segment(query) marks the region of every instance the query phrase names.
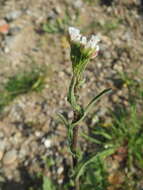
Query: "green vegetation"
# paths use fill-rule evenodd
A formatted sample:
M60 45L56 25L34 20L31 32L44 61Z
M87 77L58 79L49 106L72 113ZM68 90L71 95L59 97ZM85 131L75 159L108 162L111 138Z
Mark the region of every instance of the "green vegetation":
M105 34L105 35L109 35L107 34L110 33L110 32L119 28L120 24L122 24L122 20L117 18L113 19L105 20L106 21L102 23L101 21L93 21L87 26L82 30L86 31L89 30L90 28L90 30L94 28L96 28L96 31L98 31L98 30Z
M43 89L44 86L45 72L40 69L36 69L29 72L26 72L20 73L8 79L7 83L4 86L4 88L0 95L0 110L2 111L5 106L7 105L19 95L27 93L31 91L35 91L37 92Z
M86 134L81 134L85 139L96 147L92 155L87 152L86 156L83 156L81 160L80 160L76 169L76 179L80 179L80 190L87 190L85 189L95 190L95 186L99 190L105 190L111 187L115 189L121 188L123 190L132 190L137 188L137 184L141 179L139 171L142 171L143 167L143 161L142 157L143 147L143 132L142 125L143 127L142 109L139 105L140 101L142 102L142 94L143 90L140 84L135 79L133 74L124 73L120 73L119 76L123 83L123 87L127 87L129 91L129 104L126 108L121 105L116 109L114 111L110 112L112 120L110 124L106 128L103 122L96 123L96 126L89 126L90 135ZM111 184L111 181L115 178L109 180L108 161L107 161L109 157L116 161L119 165L117 170L121 171L124 178L123 182L119 184L116 181L116 184ZM52 181L49 178L43 177L43 190L49 189L50 190L61 189L65 190L69 189L70 185L66 184L61 187L57 185L53 185ZM117 178L121 176L117 176Z
M129 101L131 104L136 103L139 101L142 101L143 95L143 88L141 84L143 82L143 78L137 77L141 79L137 80L136 79L137 75L138 77L138 73L136 69L135 71L129 74L130 73L125 72L119 73L119 77L121 80L124 87L128 88L129 96Z
M66 31L69 25L72 25L72 20L71 15L67 12L69 11L66 11L63 18L59 17L58 17L54 19L48 20L47 23L43 24L43 31L51 34L65 34ZM76 11L76 20L78 19L78 15L79 15L78 11Z
M85 138L89 141L95 144L96 143L98 147L98 152L93 154L92 156L88 156L85 161L82 160L79 164L77 173L77 177L80 177L80 190L87 190L85 189L95 190L95 186L99 190L105 190L109 187L108 176L109 175L107 167L106 158L112 155L116 160L121 159L125 166L118 168L123 171L123 175L128 171L124 184L120 184L122 189L123 190L129 190L136 189L136 184L139 179L139 177L135 170L135 168L142 171L143 165L142 153L143 149L143 135L142 130L143 120L138 114L135 106L131 106L130 110L127 112L120 108L120 113L116 114L112 114L113 118L113 122L111 124L108 128L102 127L102 123L95 127L95 129L91 128L92 132L92 137L84 135ZM67 184L61 188L56 185L53 185L52 181L49 178L43 177L43 186L42 190L55 190L63 189L67 190L69 188L69 184ZM119 156L121 151L121 156Z

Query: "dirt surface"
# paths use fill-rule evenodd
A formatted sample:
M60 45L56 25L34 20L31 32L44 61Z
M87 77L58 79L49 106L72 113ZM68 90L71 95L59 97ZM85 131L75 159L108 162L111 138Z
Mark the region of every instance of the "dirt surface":
M121 77L119 73L127 72L128 73L134 73L135 78L139 83L142 76L143 70L143 40L143 28L142 1L132 0L108 1L95 1L95 2L76 0L78 1L64 0L4 0L0 2L0 25L5 21L8 26L7 32L3 32L0 26L0 80L1 86L6 83L9 77L21 72L30 70L33 65L43 67L47 66L47 71L45 88L40 93L32 92L18 96L14 101L9 104L1 114L0 127L0 180L4 185L1 189L6 190L14 189L21 190L27 190L33 183L31 175L42 172L46 175L51 176L57 180L60 185L63 181L63 164L65 159L70 163L69 155L67 148L66 132L64 128L58 121L56 115L56 111L69 111L69 117L72 117L69 105L66 101L66 95L71 76L71 64L69 54L70 50L67 38L66 39L68 26L76 26L82 30L85 35L98 34L102 40L100 44L101 50L97 59L92 61L89 65L85 75L86 82L83 87L81 94L81 101L86 103L96 94L106 88L112 88L113 92L109 96L105 97L99 102L94 110L98 119L103 118L108 118L108 112L109 108L114 109L115 105L121 103L128 107L128 88L120 82ZM58 18L63 22L62 27L62 31L56 26L57 31L49 33L43 30L43 24L50 24L55 26ZM46 162L46 158L53 158L55 163L51 170L47 169ZM63 23L68 12L67 22Z

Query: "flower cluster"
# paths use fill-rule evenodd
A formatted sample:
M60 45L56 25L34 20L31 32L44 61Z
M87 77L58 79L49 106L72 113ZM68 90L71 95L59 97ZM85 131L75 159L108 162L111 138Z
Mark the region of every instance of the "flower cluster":
M71 49L71 56L73 71L74 74L78 76L81 75L85 68L89 60L96 57L97 56L99 51L99 47L98 42L101 40L95 35L93 35L88 39L84 36L80 34L80 30L76 28L72 27L69 27L69 31L68 29L70 39Z
M94 35L93 34L89 40L87 40L87 37L83 36L80 34L80 30L76 28L72 27L69 27L69 34L71 43L77 43L83 48L86 50L88 50L92 51L93 55L93 57L91 55L91 58L93 58L96 57L99 51L99 47L98 43L100 40L98 36Z

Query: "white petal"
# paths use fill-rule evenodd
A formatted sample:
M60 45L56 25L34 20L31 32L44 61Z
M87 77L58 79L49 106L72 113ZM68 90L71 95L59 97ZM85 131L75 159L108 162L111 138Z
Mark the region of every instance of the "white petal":
M71 41L79 42L81 38L80 30L73 27L69 27L69 29L68 29Z
M80 34L80 30L76 28L72 27L68 27L70 28L68 30L70 35L74 35L72 34L79 35Z
M87 43L87 38L84 36L82 36L80 42L82 45L86 45Z
M99 37L95 35L92 35L90 40L94 42L96 44L100 41Z
M98 37L94 35L93 34L87 44L87 48L92 48L92 49L96 48L97 45L100 40L99 37Z
M99 51L100 47L99 49L99 45L96 45L96 51Z

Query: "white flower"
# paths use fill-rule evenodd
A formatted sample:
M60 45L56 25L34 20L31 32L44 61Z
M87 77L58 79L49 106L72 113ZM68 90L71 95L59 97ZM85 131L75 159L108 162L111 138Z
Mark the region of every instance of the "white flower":
M69 27L69 31L68 29L69 33L71 42L72 41L76 42L80 42L81 37L80 30L73 27Z
M76 28L72 27L68 27L70 28L68 29L71 42L72 43L73 41L73 43L75 42L79 44L84 50L88 50L88 51L92 52L91 57L93 58L97 56L99 51L99 47L98 43L100 40L98 36L94 35L93 34L89 40L88 41L86 37L80 34L80 30Z
M97 48L99 52L99 46L97 45L100 40L98 36L94 35L93 34L88 42L87 41L86 48L88 48L95 49L95 47L97 51Z
M80 42L80 44L85 45L87 44L87 38L84 36L82 36Z

